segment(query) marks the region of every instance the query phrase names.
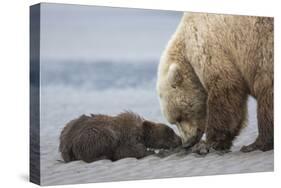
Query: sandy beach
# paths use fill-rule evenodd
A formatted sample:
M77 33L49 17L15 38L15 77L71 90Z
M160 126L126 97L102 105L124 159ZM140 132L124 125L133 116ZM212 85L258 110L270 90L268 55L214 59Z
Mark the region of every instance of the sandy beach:
M60 132L65 124L70 120L77 117L82 114L98 113L102 113L114 115L125 109L129 109L151 120L162 122L166 122L161 114L156 93L152 88L113 88L102 90L89 90L58 86L47 86L42 88L41 107L41 181L42 185L68 184L77 183L112 181L144 179L193 176L240 173L260 172L273 171L274 168L273 151L264 152L258 151L247 153L241 153L239 150L243 145L248 144L255 140L257 133L256 108L256 102L251 97L248 104L249 110L249 118L248 125L234 143L231 153L220 155L212 153L204 157L199 157L194 154L187 154L183 151L176 152L163 158L153 155L139 160L132 158L128 158L113 162L106 160L97 161L89 164L81 161L76 161L68 163L63 163L58 150ZM176 131L176 127L172 126Z

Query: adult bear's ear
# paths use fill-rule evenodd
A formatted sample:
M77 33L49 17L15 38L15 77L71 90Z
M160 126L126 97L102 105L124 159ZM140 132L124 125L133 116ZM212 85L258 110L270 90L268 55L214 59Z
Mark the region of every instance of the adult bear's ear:
M175 63L174 63L170 65L168 72L168 81L171 86L171 87L175 88L181 84L183 80L183 76L181 75L180 66Z

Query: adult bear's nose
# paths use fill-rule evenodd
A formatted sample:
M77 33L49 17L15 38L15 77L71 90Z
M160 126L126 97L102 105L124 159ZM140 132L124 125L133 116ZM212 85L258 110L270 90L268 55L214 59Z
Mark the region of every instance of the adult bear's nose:
M189 148L193 146L198 142L199 142L204 133L204 131L200 130L196 125L192 124L189 122L184 121L184 122L177 123L177 128L178 128L182 143L182 146L185 148Z

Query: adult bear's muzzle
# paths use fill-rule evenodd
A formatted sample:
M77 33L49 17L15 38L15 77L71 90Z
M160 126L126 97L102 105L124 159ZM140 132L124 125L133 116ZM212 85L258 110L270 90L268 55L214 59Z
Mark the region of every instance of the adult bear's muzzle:
M176 124L179 131L180 136L182 140L182 146L185 148L190 148L200 141L204 133L204 131L198 128L198 127L196 124L188 122L179 122Z

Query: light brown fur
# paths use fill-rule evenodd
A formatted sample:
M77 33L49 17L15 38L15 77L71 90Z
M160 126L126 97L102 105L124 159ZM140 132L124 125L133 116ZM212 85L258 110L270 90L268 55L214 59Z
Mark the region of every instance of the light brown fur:
M257 110L259 134L255 142L248 146L243 147L241 150L246 152L258 149L265 151L269 150L273 148L273 18L245 16L239 16L196 13L185 13L176 31L164 52L159 66L157 88L163 113L170 123L177 124L180 130L183 139L189 147L199 141L198 137L202 137L202 132L206 132L206 147L218 150L226 150L230 149L233 140L239 133L247 117L247 98L249 94L257 100L258 106ZM200 149L195 148L195 152L200 153ZM196 130L199 130L200 136ZM199 144L201 149L202 143Z

